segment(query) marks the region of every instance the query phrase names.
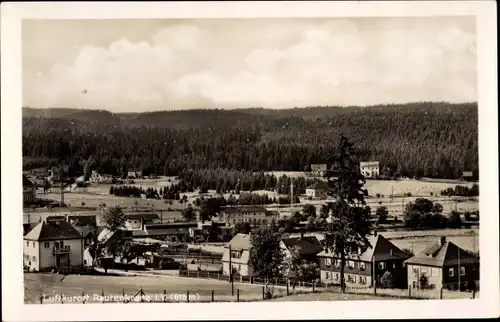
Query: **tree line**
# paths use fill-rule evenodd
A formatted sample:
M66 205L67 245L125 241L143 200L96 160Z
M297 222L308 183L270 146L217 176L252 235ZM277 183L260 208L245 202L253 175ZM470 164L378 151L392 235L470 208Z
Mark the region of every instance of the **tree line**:
M128 169L141 169L144 175L179 175L183 170L218 169L246 170L251 172L274 171L301 171L315 163L326 163L330 156L337 152L337 147L333 142L338 141L341 133L349 137L356 146L360 160L379 160L382 166L382 173L393 176L459 178L464 170L472 171L478 176L478 153L477 104L419 103L421 104L347 108L333 107L316 107L278 111L251 109L239 111L217 110L205 111L201 110L115 115L100 119L94 114L72 114L54 118L35 116L23 116L23 165L25 169L50 166L65 163L70 167L70 175L82 174L87 160L93 155L95 171L120 176ZM223 183L216 183L214 188L224 191Z
M456 185L454 189L450 187L441 191L441 196L456 196L471 197L475 197L479 196L479 185L477 184L473 184L470 188L466 186L458 185Z

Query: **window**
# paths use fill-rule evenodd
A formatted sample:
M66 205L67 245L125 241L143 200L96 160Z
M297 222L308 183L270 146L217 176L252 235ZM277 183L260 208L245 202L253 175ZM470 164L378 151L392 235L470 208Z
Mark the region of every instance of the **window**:
M353 261L348 261L348 267L352 269L356 266L355 265Z
M338 275L340 274L336 273L334 275L334 279L335 281L339 281L340 276Z
M359 279L359 284L366 284L366 277L364 276L360 276Z
M50 242L45 242L44 244L44 248L49 248L50 246Z
M359 265L360 270L365 270L365 263L364 262L360 262Z
M419 273L419 271L417 267L413 266L413 273L418 275Z
M381 269L385 269L385 262L379 262L379 268Z
M29 247L29 241L27 241L27 247Z
M464 276L465 274L465 267L461 266L463 267L460 267L460 268L461 274L460 272L461 276Z
M87 263L87 260L84 260L84 265L88 264Z
M449 268L449 276L452 277L454 276L454 269L453 268Z
M394 261L393 265L393 269L397 268L396 267L396 263Z
M36 263L36 256L33 256L32 258L32 262L35 263Z
M336 267L340 267L341 265L341 260L337 259L336 261L335 259L335 265Z
M326 266L330 266L331 264L331 258L326 258L325 260L325 264Z
M330 279L331 278L331 274L328 272L325 273L325 278L328 279Z
M241 265L238 265L238 272L241 272Z
M354 275L352 275L348 274L347 277L347 281L353 283L355 283L355 279L356 280Z

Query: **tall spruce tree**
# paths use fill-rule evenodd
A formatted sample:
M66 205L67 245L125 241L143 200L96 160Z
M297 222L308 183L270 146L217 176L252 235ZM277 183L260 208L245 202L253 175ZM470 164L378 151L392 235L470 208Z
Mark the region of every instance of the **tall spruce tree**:
M338 147L337 152L329 161L331 168L324 174L329 186L328 194L335 198L335 202L328 202L324 209L331 215L331 221L327 224L325 237L322 243L326 251L332 253L335 257L339 257L341 262L340 269L341 292L345 292L345 287L344 270L346 259L348 256L371 247L368 238L372 233L373 228L370 222L370 213L366 210L364 197L367 195L367 190L363 188L365 182L365 178L360 172L358 159L355 154L355 150L353 146L346 137L342 135Z

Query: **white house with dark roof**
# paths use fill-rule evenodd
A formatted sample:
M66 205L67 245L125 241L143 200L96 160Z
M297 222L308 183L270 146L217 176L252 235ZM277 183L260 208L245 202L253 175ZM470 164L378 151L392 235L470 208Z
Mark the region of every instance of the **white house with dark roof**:
M364 177L371 178L375 178L379 176L380 174L380 168L379 161L366 161L364 162L360 162L360 169L361 173Z
M474 254L461 248L449 241L444 237L439 240L415 256L405 261L407 268L408 284L415 288L421 288L421 277L425 274L428 287L437 288L458 289L460 284L461 289L471 288L477 288L479 285L479 258Z
M325 199L327 196L328 185L324 182L323 181L319 181L311 185L306 188L306 196L311 198L314 199Z
M48 271L52 270L73 271L78 271L82 269L83 259L84 239L80 232L73 227L70 223L63 218L50 219L50 217L38 224L24 236L23 257L25 266L31 271Z
M243 277L251 277L257 275L254 270L250 262L250 253L252 246L250 240L250 234L237 233L231 240L224 248L224 251L222 259L223 267L223 274L227 276L230 275L231 269L232 267L233 272Z

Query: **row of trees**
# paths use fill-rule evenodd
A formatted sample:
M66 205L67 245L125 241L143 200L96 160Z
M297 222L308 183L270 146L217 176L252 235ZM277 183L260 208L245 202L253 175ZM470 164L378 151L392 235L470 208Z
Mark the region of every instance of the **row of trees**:
M423 103L414 105L359 108L322 107L281 111L255 110L237 111L196 111L148 113L131 116L123 115L102 119L93 114L86 117L77 115L54 118L23 117L23 161L25 169L37 167L56 165L62 162L70 165L70 175L82 174L87 160L92 155L95 161L94 168L99 172L122 176L129 169L141 169L143 174L178 175L184 170L219 169L247 170L251 172L268 171L302 171L312 163L325 163L330 156L339 152L335 143L343 132L356 142L358 157L363 160L378 160L383 166L383 172L394 176L460 178L464 169L478 173L478 145L477 104L448 105ZM233 188L223 182L215 184L213 189L228 190Z
M149 199L160 199L160 195L157 189L150 188L144 189L142 187L132 186L111 186L109 193L116 196L125 197L131 197L140 198L142 194Z
M415 229L442 228L461 228L463 224L461 213L457 211L452 211L449 217L445 217L442 213L443 209L442 205L438 203L434 203L428 199L422 198L417 198L416 200L407 204L404 213L404 223L405 227ZM471 213L467 212L464 219L473 221L472 218L475 218L476 213ZM478 218L478 211L477 216Z
M478 184L474 184L469 188L468 186L456 185L455 188L448 188L441 191L441 195L444 196L456 196L471 197L475 197L479 196L479 186Z

